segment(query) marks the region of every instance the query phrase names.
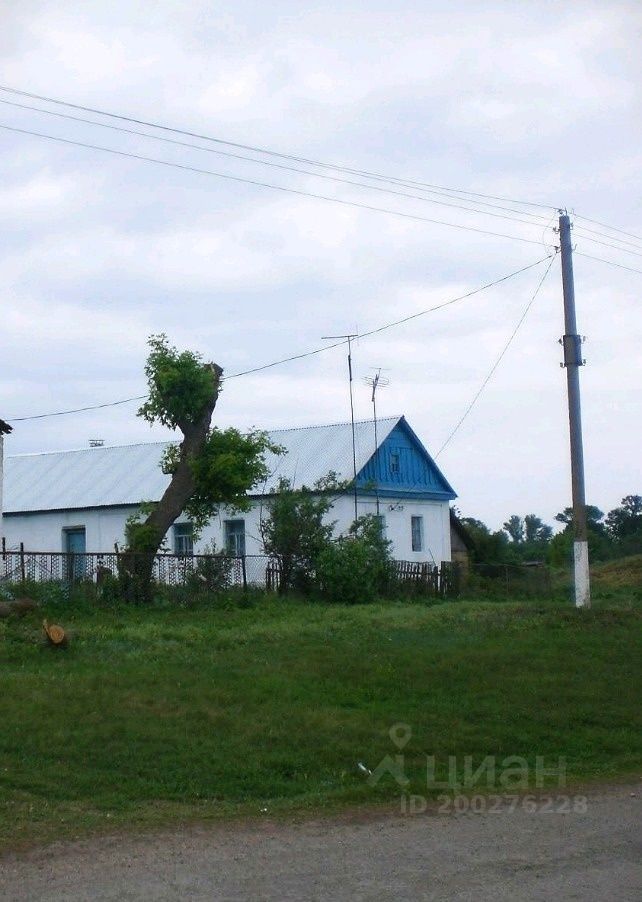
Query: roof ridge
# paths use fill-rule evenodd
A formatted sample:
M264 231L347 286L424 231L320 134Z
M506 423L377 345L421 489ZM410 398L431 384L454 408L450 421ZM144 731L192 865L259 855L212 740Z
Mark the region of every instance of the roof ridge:
M86 452L97 452L125 448L130 448L143 446L148 447L155 445L165 445L179 442L179 439L167 439L158 441L146 442L141 441L114 445L101 445L103 446L52 450L48 451L27 452L6 455L6 460L28 457L32 457L59 454L66 454ZM263 430L269 434L274 433L305 431L315 429L334 428L338 426L350 426L352 422L347 420L333 423L317 424ZM376 418L379 424L392 420L397 421L402 419L402 414ZM355 420L355 425L374 424L374 420L369 418L359 420Z
M265 431L270 432L302 431L314 429L331 428L338 426L351 426L351 420L323 424L313 424L305 426L289 427L278 429L269 429ZM379 424L388 420L393 420L397 421L402 419L403 415L390 415L392 416L377 417L377 423ZM374 418L367 418L354 421L355 425L359 425L369 423L374 424Z
M143 442L135 442L118 445L113 445L89 446L81 448L61 449L56 450L32 452L26 452L10 455L6 455L5 461L18 458L44 456L58 454L67 454L89 452L96 452L119 449L121 448L146 447L176 443L178 440L161 440L163 441Z

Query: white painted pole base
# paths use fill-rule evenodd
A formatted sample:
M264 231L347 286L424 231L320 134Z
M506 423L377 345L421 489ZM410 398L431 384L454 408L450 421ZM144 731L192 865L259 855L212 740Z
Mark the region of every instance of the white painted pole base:
M591 600L590 595L589 560L588 551L588 543L585 541L574 541L574 575L575 597L575 605L577 608L584 607L590 607Z

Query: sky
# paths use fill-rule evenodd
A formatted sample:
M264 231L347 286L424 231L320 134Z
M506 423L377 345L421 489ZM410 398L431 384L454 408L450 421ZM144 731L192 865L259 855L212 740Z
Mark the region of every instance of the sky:
M50 114L0 103L0 125L50 135L48 139L0 128L0 305L0 417L14 423L5 454L85 447L91 437L113 445L165 439L167 431L136 418L136 402L71 415L21 421L17 419L143 395L147 337L164 331L173 345L197 351L232 374L322 346L322 336L364 332L444 303L544 259L535 267L482 292L353 344L355 414L364 419L373 413L366 378L382 367L378 414L404 414L457 492L459 511L497 528L512 514L536 513L548 522L571 501L565 377L558 340L564 330L559 256L506 352L471 410L440 453L519 323L555 250L558 207L572 213L578 330L587 337L581 373L587 500L607 512L627 494L642 493L640 450L642 443L642 211L639 174L642 163L642 9L637 2L349 2L304 3L104 2L0 2L0 85L257 148L390 176L395 184L140 126L0 91L0 100L50 110ZM227 381L215 412L216 425L267 429L346 421L349 404L345 347ZM50 115L52 111L155 134L198 147L172 144ZM54 141L56 137L209 171L201 173ZM223 175L289 188L290 193L227 178ZM253 157L254 162L223 156L220 151ZM306 171L268 167L266 161Z

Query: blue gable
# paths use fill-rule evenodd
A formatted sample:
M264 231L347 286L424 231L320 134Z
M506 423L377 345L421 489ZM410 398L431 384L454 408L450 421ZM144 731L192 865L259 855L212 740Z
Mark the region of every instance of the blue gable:
M456 494L405 419L401 417L399 421L382 444L357 475L357 484L360 490L374 493L376 484L380 496L440 500L444 501L456 498Z

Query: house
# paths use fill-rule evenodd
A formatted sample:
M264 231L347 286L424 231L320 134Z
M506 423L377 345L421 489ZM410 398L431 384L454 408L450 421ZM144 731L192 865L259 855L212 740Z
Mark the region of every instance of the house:
M108 552L123 544L126 520L145 502L159 500L169 480L158 465L168 442L161 442L14 456L6 459L4 532L7 548L16 548L21 542L28 551ZM457 496L403 415L378 420L376 446L373 420L355 423L357 515L380 513L395 558L438 563L451 560L449 502ZM333 470L341 481L353 479L353 452L351 423L271 431L270 440L285 449L284 455L268 455L269 477L265 484L252 488L250 510L241 514L221 508L195 543L189 521L180 517L167 536L170 551L181 554L201 551L212 544L238 555L262 554L260 523L266 512L265 497L283 476L296 487L310 486ZM346 531L354 519L355 492L350 490L338 495L328 516L335 524L336 535Z

